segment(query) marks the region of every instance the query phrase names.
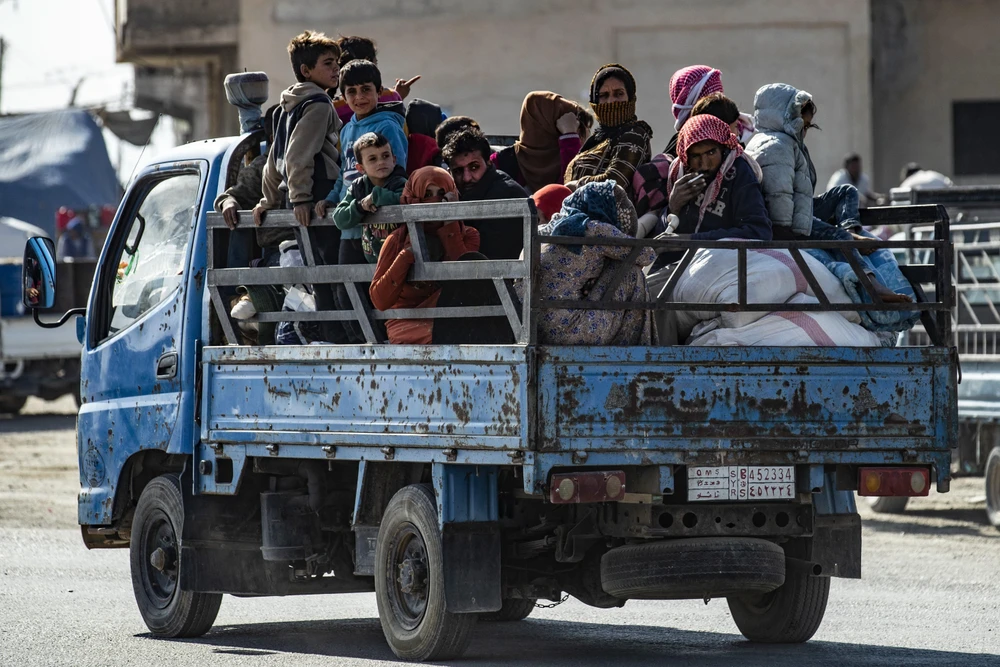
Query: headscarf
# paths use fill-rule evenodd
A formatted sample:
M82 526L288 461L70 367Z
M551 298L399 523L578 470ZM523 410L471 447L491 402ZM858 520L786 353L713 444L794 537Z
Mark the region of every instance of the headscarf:
M550 219L561 209L562 204L573 192L563 184L549 184L535 191L532 197L537 209L544 214Z
M737 138L726 123L717 117L707 114L690 117L680 130L678 140L678 156L671 165L667 181L667 191L671 192L678 179L685 173L688 159L688 150L693 146L703 141L713 141L729 150L715 177L705 190L699 210L698 224L695 233L700 228L705 212L718 198L725 175L733 166L738 158L743 157L752 168L758 180L761 181L762 175L760 168L754 160L745 154Z
M520 114L520 136L514 147L517 163L530 192L552 183L561 183L563 174L561 167L559 143L560 132L556 127L556 120L566 113L580 114L585 110L574 102L570 101L555 93L544 91L529 92L524 99Z
M636 83L633 75L620 64L614 63L601 67L592 80L590 91L590 105L601 126L587 141L581 149L581 152L587 151L607 139L615 139L627 130L638 120L635 112L636 100ZM598 103L599 89L608 78L617 78L623 82L629 99L624 102Z
M683 68L675 72L669 82L669 93L673 105L672 110L676 120L674 128L678 131L690 117L690 113L695 104L703 97L712 93L724 92L719 70L703 65L696 65Z
M447 193L457 193L457 187L451 175L447 170L433 166L425 166L413 172L406 183L400 199L400 204L415 204L422 203L429 186L435 185L443 189Z
M434 138L436 129L444 118L442 111L440 106L419 98L415 98L408 104L405 117L407 128L411 134L423 135Z
M555 215L546 230L540 230L540 234L547 235L584 237L586 232L586 223L591 220L612 225L624 233L634 236L637 228L637 218L634 207L628 197L626 191L613 181L601 181L586 184L571 194L563 203L560 212ZM574 254L580 254L582 250L580 246L563 246Z

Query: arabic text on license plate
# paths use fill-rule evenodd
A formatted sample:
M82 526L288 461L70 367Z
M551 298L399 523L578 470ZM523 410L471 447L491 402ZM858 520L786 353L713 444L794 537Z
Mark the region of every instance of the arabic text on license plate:
M792 499L795 495L794 466L690 466L688 470L688 501L759 501Z

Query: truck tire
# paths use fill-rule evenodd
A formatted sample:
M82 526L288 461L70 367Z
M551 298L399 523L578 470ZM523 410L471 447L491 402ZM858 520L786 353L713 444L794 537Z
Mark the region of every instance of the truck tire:
M24 406L27 400L26 396L7 395L9 396L0 396L0 413L17 415Z
M494 612L489 612L480 614L479 619L484 622L510 622L523 620L529 616L535 608L536 600L528 599L503 599L501 610Z
M903 513L907 505L909 498L905 496L900 497L869 497L868 500L869 505L874 512L888 514L899 514Z
M785 573L785 556L780 546L764 539L719 537L666 540L614 548L603 555L601 562L601 584L606 593L622 599L691 599L771 592L783 584Z
M1000 447L995 447L988 457L985 470L985 481L986 511L988 519L993 526L1000 530Z
M471 637L471 631L478 618L477 614L453 614L445 610L443 551L434 494L430 485L405 486L392 497L382 519L377 539L375 573L376 600L383 632L392 651L401 659L417 661L455 659L462 655Z
M728 604L733 618L741 633L750 641L764 643L802 643L811 638L822 622L827 604L831 578L811 576L806 569L791 568L786 572L785 583L772 592L761 595L729 597Z
M222 595L181 590L178 585L179 557L179 537L182 532L184 514L178 478L174 474L154 478L142 492L135 511L131 536L130 553L131 576L135 598L141 615L147 627L156 636L175 638L199 637L212 627L221 605Z

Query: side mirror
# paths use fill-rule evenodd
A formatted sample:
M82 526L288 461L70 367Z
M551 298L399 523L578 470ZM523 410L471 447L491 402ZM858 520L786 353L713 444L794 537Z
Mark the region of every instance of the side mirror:
M22 301L25 308L33 310L52 308L55 302L56 283L55 248L51 239L43 237L33 237L28 240L25 249L22 268L22 286L23 292Z

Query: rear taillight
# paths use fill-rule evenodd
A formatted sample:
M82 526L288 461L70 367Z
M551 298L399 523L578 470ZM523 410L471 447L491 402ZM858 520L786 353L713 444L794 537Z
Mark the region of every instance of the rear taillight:
M859 476L858 495L863 496L927 496L930 488L930 473L927 468L868 467L859 469Z
M615 501L623 499L625 495L625 473L621 471L600 471L596 472L560 473L552 475L550 487L550 502L557 504L588 503Z

